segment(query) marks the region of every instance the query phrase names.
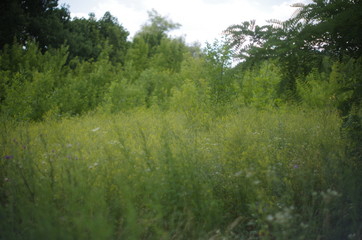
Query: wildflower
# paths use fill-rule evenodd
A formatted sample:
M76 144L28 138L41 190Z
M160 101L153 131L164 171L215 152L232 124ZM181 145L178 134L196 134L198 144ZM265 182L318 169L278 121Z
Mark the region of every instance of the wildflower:
M293 167L294 169L298 169L299 167L298 163L297 165L296 163Z
M247 172L246 175L247 178L249 178L253 176L253 173L251 172Z
M244 172L241 171L239 171L235 173L234 176L238 177L239 176Z
M326 202L328 203L336 197L339 197L340 195L339 193L334 190L329 189L328 188L326 192L323 192L322 190L321 195L325 201Z
M327 192L329 194L332 196L337 196L335 197L339 196L339 193L334 190L328 189Z
M11 155L5 155L4 158L8 160L13 159L15 157Z
M95 163L87 167L90 169L97 167L99 165L96 161Z
M101 127L98 127L93 129L90 131L94 132L98 131L100 128Z

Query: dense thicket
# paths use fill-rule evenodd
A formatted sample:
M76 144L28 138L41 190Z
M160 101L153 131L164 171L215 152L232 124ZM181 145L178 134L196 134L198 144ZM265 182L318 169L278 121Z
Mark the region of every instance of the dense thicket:
M245 22L241 24L230 26L225 32L229 37L229 43L235 52L236 57L245 61L244 65L248 66L259 65L263 61L267 59L276 59L282 70L283 78L281 82L280 89L281 93L286 93L294 95L296 92L296 83L298 78L304 78L315 69L321 72L329 73L331 69L326 68L326 59L344 64L353 59L358 62L362 55L362 37L361 33L362 27L361 21L362 17L362 5L360 1L344 0L329 1L327 0L316 0L307 5L297 4L291 5L297 9L292 18L284 22L274 19L268 21L270 24L263 26L256 25L255 21ZM351 87L354 93L350 100L351 105L360 103L362 97L359 95L362 80L356 75L356 83L348 86L349 91ZM345 72L350 75L350 70Z
M1 41L0 72L1 76L0 97L2 115L21 120L40 120L49 115L76 115L97 109L115 112L142 106L149 107L156 105L166 109L172 106L172 98L193 85L201 95L195 99L203 98L203 104L214 106L242 104L260 107L277 107L284 104L295 103L316 107L337 107L345 121L344 126L358 143L361 126L360 110L362 86L361 61L361 14L362 10L360 1L343 0L331 1L316 0L307 5L295 4L296 13L288 21L269 20L269 25L259 26L253 21L231 26L225 30L226 39L209 44L203 49L197 46L187 46L182 38L170 38L167 33L182 26L162 16L154 10L149 12L149 19L130 42L127 31L108 11L98 21L92 13L88 19L71 19L67 7L58 7L57 1L29 1L2 1L0 33ZM232 68L232 59L240 59L241 63Z
M227 42L209 44L201 53L201 49L196 50L191 46L187 46L181 38L169 38L168 33L181 25L161 16L155 10L149 11L149 19L131 41L127 40L128 31L108 12L98 21L92 13L88 19L71 19L69 10L63 6L59 8L57 1L2 1L0 30L1 66L2 81L0 87L2 105L11 99L18 81L22 84L34 84L33 75L52 70L52 79L58 78L56 85L41 93L52 96L70 83L66 79L82 78L79 74L90 74L95 68L90 71L82 71L85 65L103 64L104 75L114 74L105 81L94 80L94 86L102 86L103 90L87 88L93 97L81 97L86 103L77 103L75 109L67 108L72 114L89 111L104 102L104 96L110 85L121 81L123 85L146 93L139 101L149 106L151 99L158 95L159 100L171 95L171 89L177 90L187 79L178 74L187 67L185 64L191 59L202 62L199 72L206 72L202 76L210 89L209 98L218 103L228 101L237 95L244 97L243 103L250 104L252 100L274 105L294 100L311 103L310 98L322 97L335 99L333 105L339 108L345 117L361 103L361 75L359 71L361 62L361 2L348 0L328 1L317 0L307 5L298 4L292 5L297 8L293 17L286 21L270 20L268 25L259 26L253 21L231 26L226 30ZM256 78L261 76L263 66L273 66L273 72L279 72L273 81L264 78L273 76L268 73L254 83L265 81L265 84L250 84L251 74ZM231 57L241 59L242 63L235 67L231 67ZM308 87L319 93L312 96L306 96ZM327 87L325 91L319 91L315 85L334 85ZM52 65L47 71L41 61L47 61L48 66ZM84 84L91 85L91 79L87 77ZM260 100L272 95L273 100ZM36 113L31 119L41 119ZM49 104L61 109L58 103ZM333 82L327 81L333 73ZM263 91L274 92L264 96ZM259 90L253 90L254 86L259 86ZM81 81L74 80L78 86ZM38 107L46 110L50 107ZM82 95L88 95L82 90Z
M30 41L37 41L40 48L44 51L51 47L57 48L61 46L66 38L67 34L66 24L70 21L70 13L65 7L58 8L58 0L29 0L25 1L19 0L5 0L0 2L0 49L3 49L6 44L12 44L14 41L23 44L23 45Z
M274 60L281 71L281 77L278 89L278 96L285 101L294 100L300 101L311 106L320 105L318 98L329 98L329 102L339 109L345 120L345 126L352 135L361 135L361 117L360 112L362 100L362 77L361 72L362 64L362 5L361 1L345 0L315 0L311 3L306 5L300 3L292 5L296 10L292 17L284 22L274 19L269 20L269 25L259 26L253 21L245 22L241 24L230 26L225 32L229 38L229 45L233 50L236 57L244 61L238 68L242 72L246 69L258 68L265 61ZM361 138L357 137L357 142L361 142Z
M86 60L97 59L102 49L107 45L111 46L110 58L113 63L123 63L128 46L127 38L129 34L128 31L119 24L117 19L107 11L101 19L97 20L93 13L89 14L89 18L71 19L69 10L64 6L58 7L58 0L44 0L46 1L35 0L19 1L6 0L1 3L0 17L1 21L0 26L0 49L4 49L7 45L19 44L25 47L35 41L43 53L52 48L58 49L63 45L69 46L69 59L77 58Z

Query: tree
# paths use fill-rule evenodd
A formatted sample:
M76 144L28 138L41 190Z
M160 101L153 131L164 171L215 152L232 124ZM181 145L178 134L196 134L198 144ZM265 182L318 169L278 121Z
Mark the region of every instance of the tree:
M127 39L129 33L123 26L118 23L118 19L112 16L110 12L106 12L103 17L99 21L99 27L101 36L111 47L110 55L109 55L111 62L118 62L124 64L125 56L129 46Z
M307 77L315 68L320 69L323 63L323 59L327 57L338 63L343 71L343 76L337 81L331 81L334 85L329 87L339 95L350 96L339 103L339 109L344 120L343 128L352 141L354 156L361 157L362 121L362 77L361 73L362 65L362 3L358 0L314 0L309 5L296 4L292 6L298 7L298 11L288 20L284 22L273 20L267 26L250 28L250 24L235 25L228 28L225 33L231 38L230 45L236 49L246 41L249 36L251 44L245 46L241 51L248 53L237 55L248 65L261 62L263 58L272 58L277 60L282 71L281 91L284 95L296 97L297 90L296 83L298 78L299 88L306 90L300 93L302 98L309 94L307 99L315 101L325 97L318 94L314 91L308 91L311 86L327 93L328 89L327 85L320 82L323 78L315 77ZM316 105L326 105L320 103Z
M333 1L325 0L315 0L308 5L298 4L291 5L298 8L295 14L288 20L284 22L276 20L270 20L268 25L259 27L252 21L237 25L230 26L225 32L230 40L229 44L236 52L236 57L245 61L245 65L249 67L270 58L278 60L284 76L280 87L281 93L294 95L296 90L296 79L306 76L314 67L319 67L322 62L323 56L337 57L337 59L342 59L344 55L355 58L361 56L362 50L362 26L361 22L362 10L360 1L346 0L337 0Z
M172 39L168 37L167 33L180 27L181 25L173 22L165 17L161 16L157 11L153 10L148 12L149 20L143 25L141 29L134 37L126 56L125 72L130 81L135 81L143 71L150 67L154 67L158 68L167 69L175 72L180 70L185 45L182 39Z
M232 95L233 91L232 86L232 82L228 72L231 66L231 54L230 47L222 41L215 40L213 44L207 44L205 51L206 68L208 69L208 78L210 90L210 96L212 101L217 104L222 104L228 101Z
M25 29L27 18L24 10L21 5L21 1L11 0L4 0L0 2L0 49L4 48L5 44L11 44L15 39L20 40L24 37L22 33Z
M136 34L135 39L140 38L141 38L148 44L149 48L149 57L150 57L156 53L156 48L160 45L163 38L167 38L167 33L173 30L174 30L178 29L181 25L179 23L175 23L165 17L161 16L156 10L152 9L152 10L148 12L149 19L147 23L143 25L140 31Z
M305 25L299 36L307 38L307 41L311 46L340 59L344 56L348 56L356 58L362 56L362 3L358 0L336 0L332 1L328 0L314 0L313 2L305 6L296 17L298 19L302 19L305 21Z
M316 49L325 55L329 56L343 63L345 67L345 78L352 79L348 83L344 83L341 92L348 92L352 91L351 97L347 99L341 104L340 108L344 116L349 115L354 108L360 108L362 104L362 78L359 71L362 67L362 3L358 0L336 0L332 1L322 0L314 0L313 3L306 5L296 18L305 20L305 25L300 33L300 37L306 37L306 42L310 47Z
M71 21L68 26L69 30L69 35L67 39L67 44L69 44L70 59L77 57L82 60L96 59L101 52L100 35L97 21L94 14L89 14L89 19L82 18L80 19L76 18Z
M162 70L169 70L172 72L179 72L181 68L181 64L183 60L183 56L185 51L185 45L183 41L183 39L175 39L163 38L160 44L157 48L156 52L152 59L152 66L153 66Z
M39 43L39 47L44 51L52 47L57 48L63 44L67 35L67 31L64 24L70 21L70 14L67 8L63 6L58 9L58 0L45 0L41 1L35 0L5 0L0 2L0 48L2 49L5 44L12 44L14 40L24 45L29 41L35 40Z
M97 59L102 50L106 45L110 46L109 56L112 63L119 63L124 64L126 53L129 46L127 39L129 32L120 25L117 20L110 12L106 12L102 18L98 22L93 13L89 14L89 19L82 18L80 19L76 18L68 24L69 34L67 38L67 44L69 44L70 57L72 58L77 57L83 60Z

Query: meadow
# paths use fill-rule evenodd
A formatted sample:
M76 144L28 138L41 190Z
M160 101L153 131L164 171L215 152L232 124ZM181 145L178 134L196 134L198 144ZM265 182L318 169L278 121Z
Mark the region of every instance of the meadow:
M75 240L161 240L361 240L362 236L362 57L361 3L349 0L317 1L306 5L294 4L298 9L288 21L270 20L266 26L258 26L253 20L230 26L223 33L223 38L203 46L199 43L187 44L183 36L177 37L169 34L181 26L153 10L148 12L149 19L130 40L127 29L108 11L98 20L93 13L87 18L71 18L69 8L57 6L57 1L11 0L4 3L3 19L0 23L0 50L0 240L40 240L44 239Z
M346 150L349 143L341 130L341 119L336 111L295 107L262 110L246 106L230 109L191 112L172 110L164 111L157 108L136 108L125 113L111 114L100 112L89 113L79 117L68 117L38 122L21 122L1 121L0 202L0 239L221 239L361 239L361 197L359 184L361 180L358 162L349 156Z

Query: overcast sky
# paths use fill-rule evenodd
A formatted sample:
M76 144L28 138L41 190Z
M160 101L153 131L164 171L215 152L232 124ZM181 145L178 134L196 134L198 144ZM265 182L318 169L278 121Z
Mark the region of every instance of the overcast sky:
M294 3L307 3L311 0L86 0L59 0L59 5L65 4L69 6L72 17L87 17L90 12L95 13L97 19L101 18L107 10L117 18L120 24L130 32L130 37L132 37L148 19L147 11L154 9L160 14L167 17L174 22L180 23L182 26L180 30L170 33L173 35L185 37L187 43L191 43L197 41L204 45L205 41L212 43L216 38L220 38L221 32L231 25L255 19L258 25L265 25L265 20L272 19L287 20L296 9L289 6Z

